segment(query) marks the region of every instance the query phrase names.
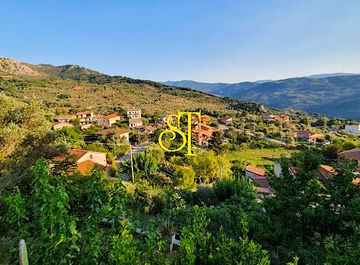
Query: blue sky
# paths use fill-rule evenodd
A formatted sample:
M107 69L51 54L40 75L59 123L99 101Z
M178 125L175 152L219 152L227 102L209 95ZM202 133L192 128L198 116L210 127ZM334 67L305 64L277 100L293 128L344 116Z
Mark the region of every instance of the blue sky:
M0 57L9 57L29 63L48 63L56 65L77 64L112 75L121 75L158 81L189 79L212 82L232 82L263 79L274 79L311 74L334 72L360 72L360 1L325 0L297 1L266 0L262 1L198 0L158 1L154 0L104 1L5 1L0 4Z

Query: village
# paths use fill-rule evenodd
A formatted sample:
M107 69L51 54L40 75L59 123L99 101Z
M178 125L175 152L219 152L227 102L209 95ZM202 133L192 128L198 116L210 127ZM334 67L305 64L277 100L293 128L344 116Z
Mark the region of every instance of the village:
M150 144L158 142L156 131L166 130L166 115L159 115L150 119L145 119L140 108L129 108L124 115L113 113L105 115L97 115L91 111L84 111L73 114L57 115L51 128L55 132L78 126L82 132L91 131L84 139L89 143L123 146L124 153L116 154L115 160L117 167L113 168L108 158L108 153L81 149L68 149L67 156L57 157L53 160L57 162L66 160L69 164L68 172L78 171L85 176L93 169L107 171L109 175L114 175L114 170L120 170L123 162L132 159L133 154L144 152ZM231 139L223 136L235 131L248 136L257 139L294 150L300 147L314 148L328 145L333 143L327 134L349 134L355 137L360 136L360 125L347 125L341 130L322 130L300 129L305 127L298 122L292 120L287 114L266 114L259 117L260 122L269 126L275 126L288 131L288 135L279 139L273 138L274 133L269 135L239 126L236 118L227 116L216 118L205 114L200 116L200 123L196 115L192 121L192 137L198 149L207 150L215 135L220 135L221 145L226 145ZM271 169L260 167L256 164L246 163L245 172L245 178L255 184L259 199L269 196L273 196L277 191L270 186L269 177L281 177L283 170L278 159L273 161ZM345 160L356 161L359 167L354 173L358 178L353 180L353 184L360 184L360 147L337 153L338 161ZM316 176L321 180L333 177L336 173L335 167L321 163ZM289 167L290 174L297 174L296 165ZM130 180L130 176L123 175L123 179Z

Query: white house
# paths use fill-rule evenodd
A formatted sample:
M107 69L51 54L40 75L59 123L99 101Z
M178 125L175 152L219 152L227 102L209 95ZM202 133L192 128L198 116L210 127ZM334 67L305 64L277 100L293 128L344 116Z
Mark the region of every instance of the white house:
M135 128L143 126L143 122L141 118L130 118L129 121L129 127L131 128Z
M356 125L345 125L345 131L347 131L351 133L358 134L360 134L360 124Z
M101 168L106 171L107 165L106 154L102 152L98 152L85 150L71 149L72 150L68 150L66 155L59 156L54 158L53 160L58 162L67 161L75 165L76 165L76 169L85 175L90 169L96 167L96 166ZM73 171L70 167L67 171L71 172Z
M86 112L77 112L76 114L76 118L80 119L79 120L81 125L86 124L87 124L91 123L94 116L93 112L89 111L84 111Z
M129 119L136 118L141 118L141 109L129 109L131 110L127 110L127 116Z
M84 162L88 160L92 161L97 164L104 166L108 165L107 164L106 158L106 154L102 152L89 151L85 150L69 150L70 155L71 154L73 154L76 156L77 160L76 162L79 163Z

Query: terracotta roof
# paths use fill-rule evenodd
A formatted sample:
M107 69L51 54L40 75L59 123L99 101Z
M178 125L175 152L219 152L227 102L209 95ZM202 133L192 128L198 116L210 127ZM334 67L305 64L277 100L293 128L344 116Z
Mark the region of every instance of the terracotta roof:
M128 133L131 131L124 129L116 129L110 128L108 129L107 129L100 131L95 134L100 135L110 135L117 134L121 135L122 134Z
M338 154L339 156L344 157L348 159L356 160L360 160L360 148L356 148L351 150L345 151L344 151Z
M356 185L360 184L360 178L356 178L352 180L352 182L355 186Z
M90 111L87 111L83 112L77 112L76 115L81 115L88 114L92 114L92 112Z
M248 171L257 175L261 176L265 176L265 170L264 170L260 168L258 168L254 166L249 165L246 167L246 171Z
M85 155L88 151L84 150L76 149L71 149L67 151L68 155L69 155L77 160L78 160Z
M267 178L264 176L257 176L259 177L254 176L249 178L251 178L251 180L252 180L260 187L265 188L269 188L270 186L270 185Z
M207 115L201 115L200 118L200 120L206 122L211 120L212 119L211 116ZM198 116L195 117L198 118Z
M87 160L80 163L77 163L77 168L83 175L87 175L85 174L96 165L97 165L96 163L90 160Z
M53 158L52 160L58 162L62 162L66 160L71 160L68 162L75 162L85 155L88 152L84 150L71 149L69 150L68 150L66 154L63 154L59 156Z
M326 165L321 164L319 167L319 173L320 173L322 177L327 178L331 177L336 173L335 170L332 166Z
M60 115L55 118L57 119L73 119L76 117L74 115L66 114L64 115Z
M335 170L332 166L321 164L320 166L320 170L321 169L327 172L335 172Z
M120 119L121 116L117 114L109 114L111 115L107 115L106 118L110 119L114 118L118 118L119 117Z

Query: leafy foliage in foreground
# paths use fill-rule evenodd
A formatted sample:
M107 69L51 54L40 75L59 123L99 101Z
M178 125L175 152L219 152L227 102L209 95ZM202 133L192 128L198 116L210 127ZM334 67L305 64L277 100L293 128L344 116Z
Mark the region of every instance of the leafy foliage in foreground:
M15 263L17 242L21 237L27 240L30 264L185 264L218 264L221 260L222 264L269 264L269 259L266 252L257 244L248 238L245 230L240 238L231 238L222 230L215 232L208 231L209 220L204 209L193 208L193 215L188 216L189 223L181 228L181 243L178 251L168 254L168 244L155 229L149 228L145 237L139 237L134 232L139 224L136 220L132 218L130 209L125 210L127 196L121 182L117 179L109 179L96 172L88 176L79 176L53 175L49 173L47 163L43 160L38 160L32 169L30 189L20 191L17 187L13 192L1 197L1 213L0 226L3 237L11 242L12 250L12 259ZM246 231L246 220L241 223Z
M357 264L359 258L355 258L359 244L358 230L360 223L360 186L352 184L354 165L342 164L337 165L337 174L331 178L321 181L317 177L317 170L321 161L321 155L317 152L306 151L297 155L293 160L297 166L297 173L293 174L288 170L289 166L288 161L283 161L283 177L273 180L273 186L277 191L277 195L264 201L265 212L257 222L257 226L254 230L257 239L270 251L272 260L277 264L284 264L296 255L300 258L299 264L340 264Z

